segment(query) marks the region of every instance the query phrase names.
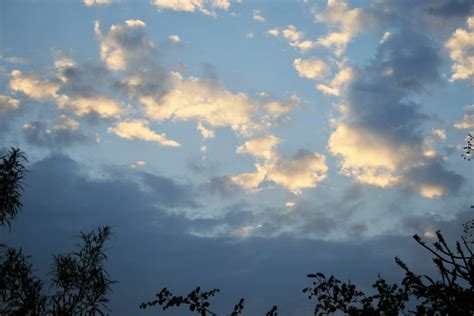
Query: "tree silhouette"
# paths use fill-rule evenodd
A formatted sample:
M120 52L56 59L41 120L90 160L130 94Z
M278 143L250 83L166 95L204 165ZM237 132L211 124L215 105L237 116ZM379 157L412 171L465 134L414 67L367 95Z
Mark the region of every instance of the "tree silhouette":
M13 148L5 153L0 153L0 226L6 225L10 226L10 223L18 213L22 205L20 200L22 188L22 182L26 172L25 165L24 165L27 161L25 155L18 149Z
M413 236L416 242L434 255L433 261L442 279L434 279L427 275L419 275L410 270L401 259L395 257L396 263L406 272L401 284L389 284L381 277L373 284L376 294L368 295L361 291L353 284L341 282L333 276L327 278L321 273L311 274L307 276L313 280L312 286L306 288L302 291L309 294L309 299L316 298L317 304L314 311L314 315L324 315L338 311L350 315L474 315L474 261L473 253L469 246L468 241L464 236L456 243L455 252L449 247L440 231L436 232L437 241L430 246L417 235ZM410 305L414 305L415 310L407 307Z
M87 234L81 233L82 244L78 245L79 249L71 253L54 256L51 272L52 278L48 290L40 279L34 275L32 265L29 261L29 257L25 256L21 249L15 249L2 245L0 268L0 315L56 315L60 316L85 315L105 315L108 310L107 306L108 300L107 295L113 282L104 267L104 263L107 259L104 250L104 245L111 235L110 227L99 227L98 229ZM0 156L0 226L7 225L15 218L22 206L21 201L22 182L26 171L25 165L26 161L25 155L18 149L12 149L6 153Z

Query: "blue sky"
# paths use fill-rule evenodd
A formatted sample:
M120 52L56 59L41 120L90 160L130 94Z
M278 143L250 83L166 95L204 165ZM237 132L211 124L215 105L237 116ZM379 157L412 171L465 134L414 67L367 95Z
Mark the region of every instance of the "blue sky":
M361 248L401 245L382 254L374 250L369 254L382 263L401 253L410 253L409 236L418 233L432 239L435 230L462 222L472 200L473 178L472 167L460 157L465 136L474 129L474 7L470 1L456 0L417 1L299 1L157 0L7 1L0 3L0 138L2 147L17 146L28 154L31 171L24 210L17 229L7 236L40 258L68 246L54 241L50 234L72 235L100 224L116 225L117 243L111 247L118 265L116 279L126 278L134 263L143 268L137 281L126 279L114 295L111 306L126 311L140 298L126 293L126 288L143 287L142 300L168 283L184 289L205 281L245 295L256 281L265 295L250 304L251 314L272 306L271 300L281 301L287 314L299 314L301 301L279 296L260 272L264 269L279 271L285 266L264 249L269 249L289 259L301 281L284 277L278 289L298 288L308 267L331 267L346 276L357 275L357 269L336 265L357 255L343 250L356 244ZM143 248L156 253L156 268L145 269L146 254L135 249L134 260L127 260L125 245L141 241L137 236L170 241L144 242ZM186 271L186 281L165 277L188 269L187 261L206 267L213 256L222 263L199 275ZM224 258L238 254L235 259L243 269L242 275L229 273L231 263ZM202 254L173 253L173 247L186 249L203 248ZM30 240L40 235L49 236L39 249ZM311 246L325 254L322 258L307 253ZM38 219L48 216L55 218L35 226ZM383 266L385 273L396 273ZM146 275L156 275L156 282Z

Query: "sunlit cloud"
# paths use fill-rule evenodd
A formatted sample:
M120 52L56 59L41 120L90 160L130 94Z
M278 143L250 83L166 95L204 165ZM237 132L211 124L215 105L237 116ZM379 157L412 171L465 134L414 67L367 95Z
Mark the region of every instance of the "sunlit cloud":
M451 81L460 80L466 80L471 79L474 85L474 16L467 18L467 29L457 28L450 38L446 41L445 46L449 52L450 58L455 62L452 66L452 74L450 78Z
M0 95L0 116L5 115L6 115L19 109L21 104L20 101L9 96L4 95Z
M113 0L84 0L84 4L87 6L100 5L105 5L109 4L113 2Z
M259 22L264 23L266 20L261 14L260 10L253 10L253 16L252 14L253 19Z
M272 160L274 157L274 147L278 145L280 141L280 139L272 135L269 135L264 137L253 139L247 141L236 149L236 153L241 154L249 154L255 157L259 158L263 158L267 160Z
M167 38L172 42L177 43L181 42L180 37L177 35L171 35Z
M107 118L112 117L116 117L124 113L124 110L119 102L107 96L100 94L95 94L94 96L86 97L70 97L66 95L63 95L58 98L57 97L57 101L59 108L68 110L79 116L83 116L91 114L96 114L102 117Z
M108 34L103 35L100 28L100 23L96 20L94 27L95 32L100 42L100 56L110 70L124 70L135 62L140 61L149 55L155 46L151 40L150 41L146 35L146 24L140 20L126 20L125 23L111 26Z
M53 99L57 97L60 86L58 83L48 80L44 80L40 79L38 75L32 74L25 75L19 70L13 70L11 73L11 78L9 84L10 89L15 92L20 92L32 99L38 101L45 101L49 99Z
M466 106L464 109L464 114L462 119L456 122L455 121L454 127L457 129L474 129L474 104L472 105Z
M198 12L202 13L202 14L214 16L215 14L214 10L217 9L224 10L228 10L232 4L227 0L153 0L152 3L157 9L162 10L169 10L185 12L191 13Z
M328 147L331 153L339 158L340 173L355 178L358 182L386 188L396 185L408 187L427 198L437 198L456 191L463 181L462 177L446 169L435 148L436 142L446 139L446 131L434 128L430 134L421 134L420 127L425 120L415 103L405 101L405 97L420 92L421 88L439 80L440 76L438 70L440 57L430 41L420 34L403 34L405 41L409 39L412 44L410 53L394 55L403 44L401 34L393 34L380 43L377 57L366 69L362 69L351 81L345 103L340 106L340 118L334 121L335 130L329 138ZM423 56L424 65L418 61ZM439 177L432 177L436 173Z
M132 140L136 139L145 141L149 141L158 143L163 146L174 147L180 147L179 143L175 141L167 139L166 134L159 134L150 129L146 120L130 120L128 121L121 121L116 124L115 127L110 127L106 130L110 133L116 134L118 136L127 139Z
M296 58L293 64L299 75L302 77L310 79L321 79L328 75L330 68L327 63L320 59L316 58L310 58L306 59Z
M267 30L266 33L272 36L277 37L283 37L287 41L290 46L297 48L303 53L304 53L314 48L316 44L316 42L309 40L305 39L305 34L297 29L294 25L288 25L287 28L275 28Z
M144 113L148 118L159 121L167 120L198 121L201 125L200 130L207 139L213 134L209 132L212 128L229 127L238 134L243 135L248 135L255 131L263 128L262 124L254 119L259 106L244 93L233 93L219 86L212 82L193 77L185 79L178 73L172 73L172 88L168 91L158 100L150 96L143 96L139 98L140 103L144 106Z
M346 1L342 0L328 0L327 5L324 10L315 14L315 21L326 24L331 31L317 40L318 44L334 50L335 56L341 56L345 51L348 44L362 29L363 21L367 23L369 19L363 19L363 10L358 8L354 9L350 8Z

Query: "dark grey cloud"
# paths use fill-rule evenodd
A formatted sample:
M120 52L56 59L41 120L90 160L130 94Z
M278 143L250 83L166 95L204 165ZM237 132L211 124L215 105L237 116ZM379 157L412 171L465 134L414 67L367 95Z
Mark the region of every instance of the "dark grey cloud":
M60 75L64 80L61 86L60 92L68 95L72 97L95 97L98 93L97 87L101 87L106 88L113 81L113 77L109 70L102 65L91 63L86 63L78 65L69 65L59 68Z
M474 2L470 0L433 0L428 2L427 6L428 8L428 12L434 15L439 15L447 18L454 17L468 17L474 15Z
M403 258L416 272L432 272L428 253L423 253L409 237L392 236L336 242L311 240L282 236L275 238L198 238L185 233L196 223L167 210L167 206L193 207L196 203L189 187L174 180L148 174L127 174L132 171L108 171L100 177L89 177L84 166L65 156L54 155L30 165L23 198L24 208L12 227L12 232L1 231L2 239L13 246L22 246L25 252L32 255L34 266L46 277L52 254L65 252L74 247L79 231L87 231L99 225L111 225L116 237L109 243L109 262L107 268L113 278L119 281L113 288L110 305L113 315L155 315L160 310L140 311L137 304L152 297L162 287L166 286L179 293L186 293L197 285L207 288L219 287L223 292L214 301L219 315L228 313L241 296L246 298L246 315L262 315L274 304L279 304L281 315L310 315L314 305L300 292L303 287L310 285L305 275L312 272L334 273L343 280L349 279L367 290L379 273L390 280L400 279L401 272L392 259L397 255ZM240 225L252 222L253 211L248 204L240 203L229 208L225 220ZM417 217L408 221L408 225L416 225L424 220L436 227L452 227L470 216L462 214L449 223L434 217ZM302 205L293 215L308 216L311 212ZM168 315L187 315L188 310L172 310ZM448 240L457 235L458 231L448 230ZM354 232L364 228L353 226ZM203 230L207 224L202 220ZM328 223L321 221L320 227ZM335 205L327 205L328 210Z
M350 118L353 124L372 129L378 133L390 138L396 142L410 142L421 143L420 126L428 117L420 112L420 105L409 101L410 97L417 93L427 89L431 85L440 81L439 69L441 65L441 60L437 44L422 34L411 31L401 31L393 34L381 45L373 61L365 68L361 69L356 80L349 86L348 99L350 103Z
M241 187L236 184L229 176L221 176L217 177L212 177L208 179L205 183L201 184L201 187L204 192L207 192L213 195L218 195L224 197L228 197L242 191Z
M80 129L56 128L53 126L49 126L43 122L35 121L27 124L23 129L24 138L28 144L45 147L55 148L67 146L72 146L82 144L91 144L93 141L92 137L85 135Z
M408 170L405 176L409 183L415 187L422 185L434 186L444 188L450 195L458 193L466 179L462 176L446 169L445 164L439 160L430 160L425 164L416 166Z
M382 1L373 2L368 9L367 15L371 17L370 21L381 27L401 27L407 29L427 30L433 27L438 27L438 32L451 27L449 22L456 20L461 21L470 16L474 13L474 5L471 0L419 0L415 1L407 0L380 0Z
M422 113L430 108L423 109L423 105L414 101L419 96L438 86L443 83L440 70L443 65L440 43L418 29L413 29L411 25L405 25L390 33L380 44L376 54L367 66L359 69L355 78L348 87L346 99L347 103L347 110L344 114L343 123L353 130L363 132L383 140L380 145L389 144L394 148L403 148L409 152L397 158L407 161L400 167L402 171L402 184L409 185L415 190L420 190L421 187L436 186L444 193L454 194L460 189L463 182L463 177L447 169L445 162L436 157L430 157L424 156L427 136L423 130L424 124L432 121L431 116ZM442 180L436 179L442 175ZM399 155L395 151L392 155Z

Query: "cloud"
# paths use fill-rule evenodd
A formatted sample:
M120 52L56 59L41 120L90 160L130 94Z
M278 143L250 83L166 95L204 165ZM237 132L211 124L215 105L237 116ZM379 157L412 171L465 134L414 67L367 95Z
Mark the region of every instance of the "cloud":
M133 162L135 163L130 164L130 168L134 169L141 168L145 167L146 166L146 162L144 161L138 160L140 161Z
M103 35L100 29L100 24L97 20L94 27L95 32L100 42L100 52L101 58L110 70L124 70L130 67L137 62L141 62L145 58L149 57L155 47L153 43L146 35L146 24L140 20L126 20L123 24L113 25L111 26L108 34Z
M348 43L355 37L358 32L360 32L363 24L364 16L362 9L351 9L347 3L343 0L328 0L327 5L323 11L319 12L315 15L315 21L326 24L331 29L335 30L322 37L317 40L318 44L334 50L335 56L341 56L345 51Z
M454 127L457 129L474 129L474 104L465 107L464 110L465 113L462 120L455 122Z
M265 180L267 175L267 171L264 165L258 164L255 164L256 170L257 171L244 173L235 176L225 177L234 183L247 191L256 192L260 190L260 186Z
M63 95L57 99L58 106L63 109L66 109L79 116L83 116L91 114L96 114L104 118L116 117L124 113L124 111L120 104L115 100L107 96L100 94L96 94L88 97L68 97L67 95Z
M51 127L48 127L47 123L36 121L27 123L23 125L23 133L26 141L30 144L37 146L55 147L58 146L71 146L91 142L91 138L83 133L80 128L80 123L63 115L62 114L54 123Z
M227 10L231 7L229 0L153 0L152 3L157 9L161 10L161 9L177 11L193 13L195 12L199 12L206 15L215 16L214 9Z
M25 75L24 76L20 70L13 70L11 73L11 78L9 84L11 90L16 92L20 92L24 94L30 98L36 101L45 101L49 99L53 99L57 97L60 86L58 83L48 80L43 80L39 79L37 75L33 74Z
M406 181L414 190L418 191L420 195L426 198L437 198L447 194L456 194L465 180L463 177L447 170L441 160L433 159L409 169L405 176Z
M3 60L11 64L20 64L25 65L29 63L29 60L25 59L27 58L16 56L0 56L0 60Z
M147 120L131 120L127 121L122 121L117 123L114 128L110 127L106 130L110 133L113 133L120 137L132 140L135 139L156 142L163 146L176 147L180 147L180 144L175 141L167 139L165 134L158 134L149 128Z
M268 179L284 187L295 194L300 194L303 189L314 188L317 184L325 179L327 175L328 168L325 162L325 157L321 154L305 151L301 151L292 157L288 158L281 158L274 164L268 165L267 174Z
M180 37L177 35L171 35L167 38L171 41L175 43L177 43L181 42Z
M266 19L262 16L260 10L253 10L253 14L252 16L254 20L262 23L265 23Z
M285 97L284 101L269 101L265 103L263 107L267 113L271 115L274 118L280 118L284 114L288 113L292 111L303 103L301 99L295 94L290 94ZM265 99L266 97L262 97Z
M457 28L450 38L446 41L445 46L448 51L449 51L450 57L454 62L452 66L452 74L450 78L451 81L460 80L471 80L474 85L474 15L467 19L468 29Z
M332 154L342 157L340 164L341 172L346 175L354 177L361 182L384 187L392 185L398 182L400 178L394 174L397 167L406 156L413 155L411 148L406 146L395 147L391 142L380 135L362 127L353 125L344 124L340 124L331 135L328 144L329 149Z
M112 3L113 0L84 0L84 4L87 6L100 5L106 5Z
M320 59L316 58L310 58L306 59L296 58L293 64L299 75L302 77L315 80L316 79L321 79L325 77L330 71L330 69L326 62Z
M288 27L279 29L277 28L267 30L266 33L272 36L285 38L290 46L298 48L300 52L304 53L314 48L317 43L310 40L304 40L305 36L303 32L297 30L297 28L293 25L288 25Z
M275 29L270 29L266 31L266 33L272 36L278 37L280 35L280 31L278 29L274 28Z
M9 96L4 95L0 95L0 116L4 116L15 111L19 109L21 104L20 101Z
M280 139L272 135L270 135L263 137L254 139L247 141L236 149L236 153L241 154L249 154L255 157L259 158L263 158L267 160L271 160L274 156L274 152L273 148L279 144Z
M255 164L256 171L241 174L229 177L233 182L248 191L254 192L260 190L262 185L265 181L275 183L283 187L294 194L300 194L303 189L314 188L320 182L326 178L328 169L326 164L324 155L317 153L302 150L292 157L285 157L278 153L274 148L280 143L280 139L272 135L268 135L263 137L254 139L247 141L242 145L237 147L236 152L239 154L249 154L262 160Z
M320 91L324 94L329 95L340 96L342 88L349 84L352 79L353 79L354 75L354 71L352 68L342 66L338 72L328 85L324 84L317 84L316 89Z
M462 177L446 169L433 147L434 141L444 135L439 131L425 136L421 132L421 126L426 120L425 116L419 112L419 105L409 100L410 96L420 94L428 85L440 81L439 68L441 64L437 49L433 42L421 33L402 31L392 35L380 44L376 57L366 68L360 70L354 77L348 88L348 95L340 107L341 117L335 121L335 130L329 138L328 145L330 152L340 158L340 169L343 174L353 177L359 182L382 187L397 185L410 187L425 197L432 198L454 193L462 183ZM437 173L450 181L437 182L427 175ZM415 181L412 174L418 174Z
M233 93L215 84L215 82L192 77L185 79L178 73L173 73L171 83L172 88L163 95L159 100L151 96L143 96L138 99L143 106L145 115L150 119L158 121L169 120L168 119L186 121L193 120L201 123L201 131L205 136L210 137L210 128L230 127L236 133L242 135L247 135L257 130L262 129L262 125L253 119L259 106L244 93ZM203 128L204 123L206 125L205 132Z

